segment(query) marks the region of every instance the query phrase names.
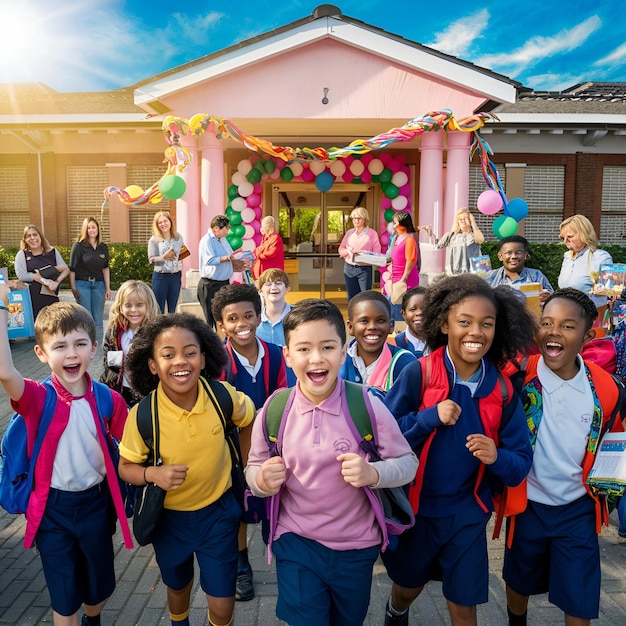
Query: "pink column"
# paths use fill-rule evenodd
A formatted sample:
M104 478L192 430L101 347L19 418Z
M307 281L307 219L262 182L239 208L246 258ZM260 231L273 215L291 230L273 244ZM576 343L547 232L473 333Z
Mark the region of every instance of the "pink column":
M201 137L201 146L202 150L201 165L200 222L200 231L202 235L208 231L212 218L225 212L225 185L224 148L222 142L217 139L213 131L209 128Z
M464 132L455 131L447 133L447 166L445 186L445 196L444 217L446 228L443 230L448 230L453 226L456 213L459 209L468 207L469 195L469 154L471 134Z
M183 263L183 272L182 279L184 287L186 269L197 268L199 263L198 250L199 239L203 234L200 229L200 182L198 156L199 154L197 138L190 136L186 136L181 139L181 143L188 151L191 157L191 161L187 169L179 175L186 181L186 191L182 198L176 200L176 226L191 254Z
M432 225L434 234L439 238L444 230L441 221L443 181L443 131L424 133L421 137L421 143L420 150L421 154L420 163L419 190L419 218L416 225Z

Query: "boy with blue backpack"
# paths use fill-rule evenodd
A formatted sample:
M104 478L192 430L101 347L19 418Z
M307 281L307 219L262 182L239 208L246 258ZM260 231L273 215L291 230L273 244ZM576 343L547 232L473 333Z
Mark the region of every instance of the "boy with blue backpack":
M102 386L111 396L111 415L101 415L100 391L95 392L96 381L90 379L87 368L97 349L95 322L85 308L73 303L56 303L44 308L37 318L35 326L35 352L40 361L49 365L52 372L50 382L39 383L25 378L14 367L7 333L8 287L0 283L0 380L14 408L23 418L26 426L28 450L31 455L41 422L50 417L40 453L31 471L34 475L34 488L28 499L24 545L29 549L36 542L52 604L55 626L78 624L78 609L85 604L82 626L99 626L101 606L115 588L114 554L112 540L114 514L119 519L126 547L131 549L132 543L112 452L112 437L121 438L127 414L126 403L120 395Z
M284 354L298 381L283 412L280 436L272 456L266 435L265 412L273 399L269 399L254 424L246 474L248 484L255 495L272 498L270 505L270 547L277 561L278 602L276 611L279 618L293 625L361 626L367 614L373 568L385 535L367 491L404 485L413 480L418 461L402 436L394 419L375 390L366 388L366 400L371 406L369 417L377 439L377 451L382 461L369 461L354 427L346 399L346 383L337 376L346 355L346 333L344 320L338 308L327 300L305 299L293 307L283 320L286 343Z

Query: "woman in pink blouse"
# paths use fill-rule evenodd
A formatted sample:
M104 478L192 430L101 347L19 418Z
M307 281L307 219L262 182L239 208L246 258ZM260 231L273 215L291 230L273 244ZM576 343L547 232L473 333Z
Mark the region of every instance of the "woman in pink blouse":
M381 253L380 241L377 233L369 227L369 215L366 209L362 207L355 207L352 211L350 217L355 227L347 231L343 238L338 250L339 254L345 261L344 273L348 302L354 295L372 288L372 266L368 264L362 264L358 262L358 256L360 252Z

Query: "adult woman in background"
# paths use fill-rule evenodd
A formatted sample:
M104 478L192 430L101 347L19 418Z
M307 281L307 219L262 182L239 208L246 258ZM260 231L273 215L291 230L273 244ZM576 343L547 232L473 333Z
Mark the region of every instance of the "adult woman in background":
M390 298L392 309L392 321L398 321L402 320L401 309L402 298L406 291L419 285L419 273L420 265L419 248L415 230L410 213L405 212L398 212L393 217L392 221L396 232L396 236L390 254L391 260L390 279L385 286L386 295Z
M160 211L155 214L152 227L153 234L148 243L148 261L154 264L154 269L152 277L152 288L161 312L165 313L165 303L170 314L175 312L181 288L181 265L178 257L184 240L177 232L171 214L166 211Z
M597 248L598 238L595 230L588 218L582 215L574 215L564 220L560 226L560 236L568 250L564 254L562 265L558 280L558 288L573 287L588 294L602 313L607 303L607 296L589 295L597 280L600 266L604 264L612 264L612 258L608 252ZM599 320L600 324L602 320L601 314Z
M465 273L471 271L470 259L481 255L480 245L484 242L485 238L469 209L463 208L457 212L454 226L452 230L444 234L437 244L437 248L446 248L446 255L445 270L448 275Z
M69 273L69 269L59 252L51 246L47 239L36 226L31 224L25 227L22 239L20 243L20 250L16 255L14 263L15 271L18 279L28 284L29 288L34 320L37 316L41 309L48 305L59 301L58 290L63 280ZM43 268L50 268L43 272L53 274L55 269L59 274L54 278L47 278L39 272Z
M262 240L253 252L254 258L252 273L255 280L259 278L263 272L269 269L278 269L284 272L284 246L282 238L276 230L274 217L270 216L265 216L261 222L261 228Z
M348 302L354 295L372 288L372 265L358 262L358 257L361 252L370 252L380 254L381 246L377 232L369 227L369 213L364 207L355 207L351 212L350 218L355 226L346 232L339 246L338 253L344 260L344 278L346 286Z
M103 328L103 316L105 300L110 299L110 278L108 246L101 239L99 223L95 218L90 216L84 219L77 242L73 244L70 255L70 285L76 301L87 309L91 314L96 324L96 333L98 344L102 344Z

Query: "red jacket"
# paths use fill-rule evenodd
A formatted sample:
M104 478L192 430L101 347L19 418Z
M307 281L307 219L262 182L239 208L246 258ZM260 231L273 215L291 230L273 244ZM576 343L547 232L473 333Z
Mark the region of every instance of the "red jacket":
M267 235L264 235L261 242L253 252L255 260L252 271L254 279L258 279L263 272L269 269L279 269L284 271L284 247L282 239L278 233L274 232Z

